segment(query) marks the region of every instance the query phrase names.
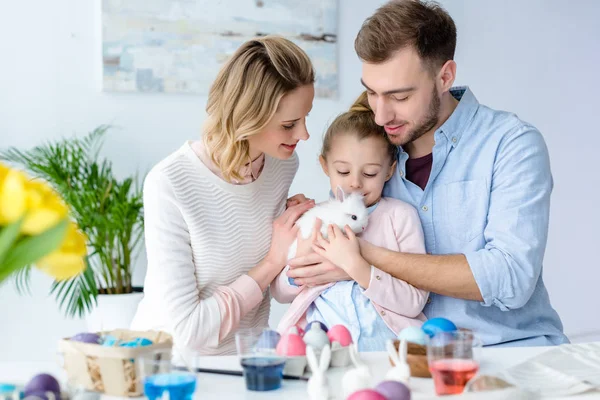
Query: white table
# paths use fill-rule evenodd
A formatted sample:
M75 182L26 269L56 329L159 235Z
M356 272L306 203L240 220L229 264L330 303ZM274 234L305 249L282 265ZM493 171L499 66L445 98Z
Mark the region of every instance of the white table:
M307 399L306 388L306 381L285 380L282 389L270 392L251 392L246 390L244 381L241 377L210 374L199 374L196 399L214 399L223 400L246 399L283 399L287 400L302 399ZM514 348L483 348L480 368L482 373L492 373L498 370L515 365L550 349L549 347L516 347ZM14 363L2 362L0 366L0 381L25 384L34 374L45 372L51 373L61 379L64 375L57 364L49 363ZM386 353L361 353L361 357L371 368L372 374L376 379L375 384L382 380L390 366ZM200 361L200 367L219 369L240 369L237 357L233 356L224 356L220 357L203 357ZM410 385L412 392L413 399L430 399L434 398L433 382L429 379L411 378ZM332 368L328 373L331 392L337 394L334 399L341 398L340 383L345 369L337 368ZM479 399L494 400L490 392L456 396L445 396L444 399ZM566 398L563 399L600 399L600 390ZM117 398L103 395L101 400L112 400Z

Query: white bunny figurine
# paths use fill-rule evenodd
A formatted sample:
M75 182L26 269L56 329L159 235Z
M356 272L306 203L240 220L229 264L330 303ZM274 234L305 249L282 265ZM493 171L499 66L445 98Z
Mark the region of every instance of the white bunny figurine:
M320 231L324 238L327 238L327 230L329 225L337 225L342 231L347 224L353 232L357 234L362 232L366 227L368 222L368 211L364 203L363 194L357 193L345 194L339 186L336 191L336 197L330 199L326 202L321 203L304 213L296 222L303 238L306 239L310 237L317 218L321 219L322 223ZM297 247L297 241L294 241L290 247L288 254L288 259L295 258Z
M351 359L354 367L345 373L342 379L342 386L343 398L346 398L356 391L363 389L370 388L371 386L372 377L368 366L361 361L358 355L357 344L348 346Z
M401 339L398 352L396 351L393 341L387 340L387 351L395 366L391 368L385 376L386 380L392 380L407 384L410 378L410 368L406 360L407 358L407 344L406 339Z
M329 396L328 380L326 376L326 372L329 367L331 353L331 349L329 345L325 345L321 351L320 360L318 361L314 350L312 346L307 346L306 351L307 360L311 369L312 373L307 385L307 390L310 400L327 400Z

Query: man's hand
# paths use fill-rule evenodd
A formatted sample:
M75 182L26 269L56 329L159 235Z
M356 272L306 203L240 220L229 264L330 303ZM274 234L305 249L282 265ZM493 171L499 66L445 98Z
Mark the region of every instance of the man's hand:
M294 278L294 282L300 286L308 286L310 287L340 281L351 280L350 276L342 269L336 266L315 252L306 255L297 257L289 261L290 270L286 273L289 277Z

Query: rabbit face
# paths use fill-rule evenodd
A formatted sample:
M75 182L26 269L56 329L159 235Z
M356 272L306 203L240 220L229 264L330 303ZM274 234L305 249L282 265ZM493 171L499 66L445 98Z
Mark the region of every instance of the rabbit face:
M368 211L364 204L363 196L358 193L352 193L346 196L342 201L340 208L341 213L340 218L342 223L338 226L343 226L348 225L354 233L361 233L367 227L368 219Z

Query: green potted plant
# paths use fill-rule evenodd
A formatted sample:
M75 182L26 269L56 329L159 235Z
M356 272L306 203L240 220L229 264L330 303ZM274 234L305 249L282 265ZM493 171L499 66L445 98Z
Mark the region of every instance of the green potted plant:
M46 143L26 151L10 148L0 151L0 159L21 167L34 177L44 179L62 196L78 226L88 238L87 273L65 281L55 281L50 290L67 316L87 316L88 330L93 331L120 328L127 328L142 297L142 289L134 287L132 283L133 266L143 235L142 192L136 176L120 180L116 178L110 161L100 158L99 154L108 126L101 126L82 138L69 138ZM16 279L18 292L27 292L31 267L18 271Z

